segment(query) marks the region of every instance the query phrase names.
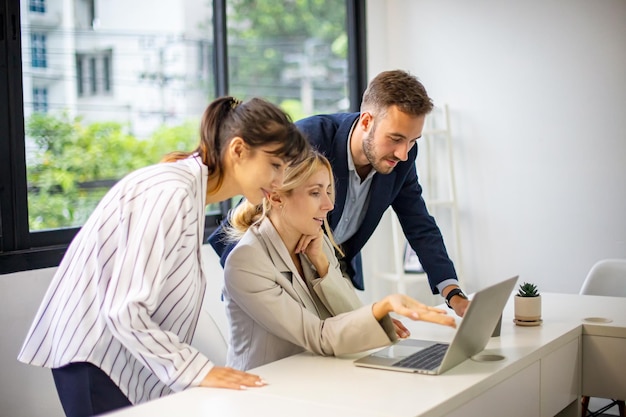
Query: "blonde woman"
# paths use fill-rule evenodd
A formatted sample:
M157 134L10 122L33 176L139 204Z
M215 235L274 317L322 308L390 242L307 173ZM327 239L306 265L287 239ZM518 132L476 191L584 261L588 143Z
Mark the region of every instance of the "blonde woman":
M334 190L331 166L326 158L312 151L303 162L287 169L284 183L260 204L246 202L237 207L230 219L232 227L229 233L233 239L240 239L226 260L224 293L231 332L231 344L228 351L227 364L237 369L246 370L307 350L320 355L337 355L351 353L388 345L401 337L408 337L408 330L398 321L394 324L388 313L393 312L414 320L422 320L454 327L456 321L442 310L424 305L405 295L394 294L368 305L362 305L350 281L342 275L334 250L332 238L325 235L323 228L329 230L326 221L327 214L333 208Z

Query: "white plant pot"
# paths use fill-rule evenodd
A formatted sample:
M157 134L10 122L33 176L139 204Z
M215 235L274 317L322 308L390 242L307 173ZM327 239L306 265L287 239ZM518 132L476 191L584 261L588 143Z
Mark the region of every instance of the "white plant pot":
M525 321L537 321L541 320L542 309L541 308L541 296L531 297L523 297L516 295L514 298L514 312L516 320Z

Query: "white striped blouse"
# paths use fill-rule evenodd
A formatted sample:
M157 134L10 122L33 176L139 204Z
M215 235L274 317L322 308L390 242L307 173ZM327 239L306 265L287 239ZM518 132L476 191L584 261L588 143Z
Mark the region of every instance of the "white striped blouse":
M52 368L61 367L72 362L89 362L103 369L133 404L152 399L199 384L214 365L189 344L195 331L206 285L201 259L201 248L204 226L206 190L208 170L199 157L195 156L173 163L164 163L137 170L121 180L108 192L70 245L48 289L18 357L21 362Z

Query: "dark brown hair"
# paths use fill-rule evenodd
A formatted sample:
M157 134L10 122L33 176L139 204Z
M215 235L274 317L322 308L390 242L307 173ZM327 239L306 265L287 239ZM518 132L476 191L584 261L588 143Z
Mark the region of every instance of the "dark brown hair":
M228 96L216 99L208 105L202 117L200 131L200 142L197 148L192 152L171 152L162 161L169 162L184 158L192 154L197 153L201 156L203 163L209 167L209 176L220 175L217 188L221 187L221 182L223 154L231 140L235 137L241 137L247 145L253 149L264 146L276 144L281 145L272 153L290 163L297 162L310 148L309 143L292 122L289 116L277 106L261 98L253 98L245 102L240 101L233 97Z
M405 71L400 70L384 71L379 74L370 82L368 87L364 93L361 106L361 112L370 111L378 115L384 115L389 107L393 106L397 106L399 110L406 114L416 117L425 115L431 112L433 108L433 103L422 84L416 77Z

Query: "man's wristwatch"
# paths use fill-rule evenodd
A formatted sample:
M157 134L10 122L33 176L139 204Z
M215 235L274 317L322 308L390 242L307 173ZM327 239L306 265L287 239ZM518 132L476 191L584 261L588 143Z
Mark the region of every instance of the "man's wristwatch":
M456 288L448 292L448 293L445 299L445 302L448 307L452 309L453 308L450 303L450 300L455 296L459 296L464 299L468 298L463 292L460 288Z

